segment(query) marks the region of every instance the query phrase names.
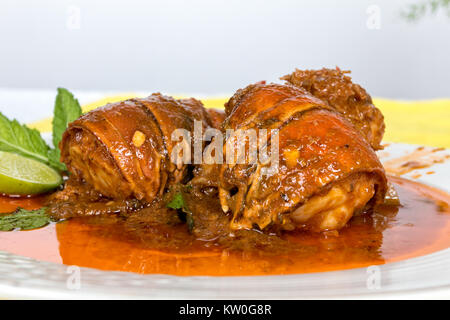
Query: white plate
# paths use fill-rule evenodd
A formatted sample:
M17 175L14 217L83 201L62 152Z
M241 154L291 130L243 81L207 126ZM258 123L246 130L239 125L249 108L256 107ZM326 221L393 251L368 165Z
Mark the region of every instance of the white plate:
M0 251L0 298L83 298L88 299L142 298L165 299L169 298L186 299L262 299L363 298L450 298L450 248L425 256L379 266L374 269L361 268L341 271L281 276L227 277L184 277L165 275L144 275L122 272L110 272L80 267L81 285L80 289L71 289L71 269L64 265L38 261L28 258ZM433 175L423 175L417 180L450 192L450 162L435 165L423 171L436 171ZM383 152L392 157L397 157L416 148L417 146L398 144L392 144ZM379 286L373 285L373 271L379 280ZM447 149L440 152L450 153Z

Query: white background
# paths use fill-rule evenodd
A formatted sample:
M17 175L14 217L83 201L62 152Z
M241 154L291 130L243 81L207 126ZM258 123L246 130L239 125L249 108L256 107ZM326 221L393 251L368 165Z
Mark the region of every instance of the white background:
M0 88L47 88L53 99L56 86L62 86L76 92L95 91L159 91L170 94L231 94L237 89L255 81L263 80L276 81L278 77L290 72L295 68L339 67L353 70L353 78L365 87L373 96L406 99L424 99L450 96L450 18L443 13L426 17L415 23L407 22L399 13L409 4L425 0L323 1L263 1L245 0L209 1L205 0L189 1L128 1L0 0ZM368 29L368 8L374 5L380 10L379 29ZM0 111L5 111L4 103L0 90Z

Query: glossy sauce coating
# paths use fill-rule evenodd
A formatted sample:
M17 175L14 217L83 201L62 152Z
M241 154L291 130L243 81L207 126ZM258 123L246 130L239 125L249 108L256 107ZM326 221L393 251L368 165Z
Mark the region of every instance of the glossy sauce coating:
M281 246L274 242L270 250L236 250L224 249L212 242L192 240L184 225L150 230L140 233L128 229L125 224L115 217L101 217L79 218L48 226L38 230L0 233L0 249L42 260L107 270L116 270L143 273L160 273L178 275L270 275L315 272L345 269L392 262L423 255L447 248L450 244L450 195L443 192L405 179L390 177L399 193L402 207L377 207L372 215L362 215L353 218L348 225L337 233L323 234L304 232L286 232L282 236ZM42 199L38 198L20 200L1 197L0 205L3 211L10 210L18 205L31 208L40 206ZM165 237L168 242L177 240L177 245L166 249L162 246L156 247L145 236Z
M291 84L306 91L310 94L323 101L341 114L354 125L376 151L381 148L380 144L385 130L384 118L381 112L372 104L372 99L365 89L352 81L349 75L350 71L343 71L336 67L336 69L329 69L325 68L318 70L301 70L297 69L292 73L281 78Z
M237 91L225 105L227 116L223 124L223 129L247 129L252 128L263 129L271 133L259 146L267 147L268 152L280 161L273 174L266 174L275 161L250 161L253 156L251 152L244 154L245 161L230 161L212 168L204 164L192 182L195 187L198 179L201 185L218 186L220 202L224 212L234 214L230 225L233 230L248 230L256 227L265 231L303 229L309 229L317 231L339 229L357 212L369 208L383 200L386 189L386 180L384 170L374 151L360 131L339 111L300 88L292 85L268 84L261 82L246 87ZM366 190L374 190L374 192L353 193L356 201L350 200L344 205L327 196L330 190L338 184L344 189L352 190L355 186L364 184ZM316 207L308 219L301 221L293 217L293 212L314 196L318 199ZM250 145L257 144L248 138L237 135L227 137L223 153L225 158L233 157L234 151L229 145L239 146L244 141ZM266 131L260 131L259 133L264 137Z
M199 121L203 130L210 127L212 121L200 101L193 99L182 99L178 100L159 94L154 94L146 98L132 99L104 106L85 114L70 124L64 134L60 145L61 151L61 161L65 163L71 175L70 179L85 181L95 190L105 196L115 199L126 199L131 197L150 203L162 193L166 187L173 183L179 183L187 174L187 164L179 163L173 164L172 152L178 141L171 139L172 133L177 129L183 129L190 133L194 130L195 121ZM212 114L216 123L221 118L219 113Z

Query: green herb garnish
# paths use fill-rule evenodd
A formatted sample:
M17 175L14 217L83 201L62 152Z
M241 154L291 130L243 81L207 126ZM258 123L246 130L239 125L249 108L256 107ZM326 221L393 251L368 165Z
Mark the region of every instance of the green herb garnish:
M48 163L48 152L49 148L38 130L29 128L25 125L20 124L16 119L10 120L0 112L0 151L13 152L29 158L32 158L45 163Z
M19 154L28 158L32 158L42 162L60 171L66 171L65 165L60 162L60 156L59 143L65 130L66 130L69 123L80 117L82 113L80 105L71 93L66 89L62 88L58 88L58 92L55 100L53 124L53 144L54 148L50 148L42 137L38 130L29 128L26 125L20 124L16 119L10 120L0 112L0 151L10 152Z
M45 208L41 208L36 210L27 210L22 208L18 208L17 210L11 213L4 214L0 214L0 231L23 230L29 230L38 228L42 227L46 225L52 221L49 216L47 216Z
M169 208L174 209L182 209L186 206L185 203L183 196L181 192L177 192L172 199L166 206Z
M69 123L79 118L82 114L82 110L77 99L74 98L73 94L66 89L62 88L58 88L58 93L55 100L54 111L54 115L52 123L52 140L54 148L48 152L50 162L53 166L57 166L61 170L66 170L65 165L59 161L60 157L60 153L59 144L62 139L62 135L67 128Z
M59 171L54 173L56 176L66 169L65 165L60 162L60 155L59 144L62 139L62 135L67 128L69 123L78 118L82 113L81 108L78 102L68 90L62 88L58 88L58 92L55 100L53 124L53 148L49 147L41 135L38 130L29 128L25 125L21 124L16 120L10 120L0 112L0 151L23 156L22 160L14 158L14 161L22 161L20 166L15 164L5 170L9 174L9 169L14 172L17 181L23 174L23 172L16 172L13 170L34 170L24 164L25 160L29 161L30 158L37 160ZM27 210L20 208L11 213L0 214L0 231L21 230L29 230L45 226L52 220L46 215L45 208L34 210ZM6 190L1 191L9 194L9 191L19 194L24 190L18 189L16 181L12 181L10 175L6 175L8 183L13 183L12 187L3 186ZM56 179L55 187L64 180L62 179ZM39 184L39 180L35 183Z
M176 192L170 202L167 203L166 207L173 209L175 209L181 211L184 215L188 228L188 229L191 233L194 227L194 221L192 212L190 210L186 204L185 200L183 196L182 192Z

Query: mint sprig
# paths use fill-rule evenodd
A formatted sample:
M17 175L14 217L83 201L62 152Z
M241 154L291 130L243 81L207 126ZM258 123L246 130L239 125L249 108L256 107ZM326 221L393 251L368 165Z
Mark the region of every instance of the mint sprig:
M193 215L191 211L187 205L185 200L181 191L179 191L174 194L172 198L166 205L166 207L177 210L181 213L185 215L183 216L186 221L188 228L188 229L191 233L194 227L194 220Z
M53 166L60 170L67 170L64 164L60 162L60 153L59 144L62 139L63 133L67 128L69 123L79 118L82 114L82 109L77 99L73 95L73 94L66 89L62 88L57 88L58 93L55 100L54 111L54 115L52 123L52 139L54 148L48 151L49 163Z
M67 128L69 123L80 117L82 113L80 105L77 99L66 89L62 88L58 88L58 92L55 100L52 136L53 148L49 147L38 130L30 128L20 123L16 119L10 120L0 112L0 151L13 152L42 162L60 171L66 171L65 165L60 162L60 153L59 144L62 139L62 135ZM42 227L53 221L46 213L46 207L35 210L28 210L20 208L11 213L0 213L0 231L23 230L28 230Z
M186 205L183 196L181 192L177 192L173 197L170 202L167 203L166 207L173 209L182 209L187 206Z
M39 228L44 226L48 224L52 221L46 213L46 209L42 208L35 210L27 210L22 208L18 208L13 213L0 214L0 231L25 230L29 230Z
M35 129L31 129L25 125L20 124L16 119L10 120L0 112L0 151L13 152L29 158L33 158L44 163L48 163L48 156L47 156L49 148L39 132Z
M65 165L60 162L60 155L59 144L62 138L63 133L67 128L69 123L80 117L82 113L80 105L77 99L66 89L62 88L58 88L58 92L55 100L52 138L53 144L53 148L49 147L38 130L29 128L28 126L21 124L16 119L10 120L0 112L0 151L13 152L42 162L60 171L66 171Z
M66 89L62 88L57 88L58 93L55 100L54 111L54 115L52 123L53 129L53 133L52 137L54 148L59 149L59 144L62 138L63 133L67 128L69 123L79 118L82 114L82 110L78 101L73 95L73 94Z

